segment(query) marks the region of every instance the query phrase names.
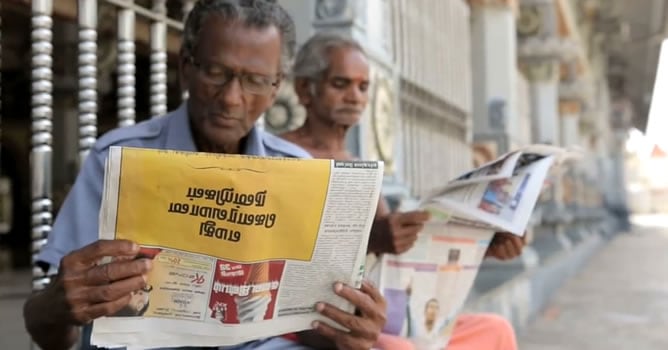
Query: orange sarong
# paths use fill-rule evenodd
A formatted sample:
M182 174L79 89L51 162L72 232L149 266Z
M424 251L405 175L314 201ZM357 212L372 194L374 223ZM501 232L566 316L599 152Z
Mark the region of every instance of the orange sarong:
M507 320L500 316L495 314L462 314L457 319L449 344L445 350L517 350L518 348L514 331L511 324ZM397 336L385 334L381 334L375 348L381 350L415 350L413 344L407 339Z

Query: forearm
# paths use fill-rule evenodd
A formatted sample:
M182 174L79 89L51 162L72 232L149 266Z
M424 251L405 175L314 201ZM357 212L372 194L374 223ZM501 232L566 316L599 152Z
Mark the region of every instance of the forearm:
M52 314L53 307L52 301L44 291L33 294L26 302L23 309L25 326L35 343L42 349L67 350L71 348L77 342L79 335L79 327L68 323L56 315Z
M370 235L369 241L367 249L367 253L381 254L393 252L392 245L391 231L389 225L389 221L386 216L382 218L377 218L372 225Z
M337 349L333 341L321 335L314 331L309 330L297 333L297 336L300 344L317 349L329 350L329 349L333 350Z

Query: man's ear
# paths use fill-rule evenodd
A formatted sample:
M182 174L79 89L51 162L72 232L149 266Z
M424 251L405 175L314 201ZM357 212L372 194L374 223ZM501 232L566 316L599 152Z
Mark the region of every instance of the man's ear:
M313 97L313 82L307 79L301 78L296 78L294 81L294 89L299 101L303 106L308 106L311 102Z

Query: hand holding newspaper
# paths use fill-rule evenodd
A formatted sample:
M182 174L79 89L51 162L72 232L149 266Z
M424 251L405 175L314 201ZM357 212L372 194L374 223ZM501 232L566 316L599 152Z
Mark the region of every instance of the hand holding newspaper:
M112 147L106 163L104 191L100 213L99 239L129 239L141 245L140 257L152 259L153 268L149 275L147 288L133 293L131 303L115 315L94 320L91 344L103 347L126 347L130 349L189 346L223 346L310 329L314 320L332 323L315 312L314 305L321 300L352 313L352 306L332 292L334 282L342 282L358 288L361 283L366 248L382 182L383 162L282 159Z
M551 146L535 145L519 151L508 153L498 159L460 176L446 184L444 188L420 200L416 207L430 211L433 217L427 224L413 247L401 256L384 254L371 273L377 279L388 304L388 320L384 332L410 338L418 350L443 349L448 343L458 315L472 287L480 265L496 232L502 230L522 237L549 172L557 170L561 164L574 158L575 153Z

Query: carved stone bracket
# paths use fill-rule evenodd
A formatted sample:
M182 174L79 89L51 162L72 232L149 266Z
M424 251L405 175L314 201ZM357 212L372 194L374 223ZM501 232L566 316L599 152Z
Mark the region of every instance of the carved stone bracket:
M574 40L560 36L558 28L558 10L553 0L524 0L520 7L520 14L516 24L518 35L518 55L520 59L557 59L563 61L569 60L578 55L578 45Z
M577 56L578 44L571 39L552 36L550 37L532 37L520 39L518 43L518 55L520 59L531 59L542 58L546 59L555 58L565 62Z
M530 82L543 81L556 81L558 78L558 70L559 68L558 61L554 59L533 59L527 60L520 61L520 69Z
M560 99L571 100L576 100L580 101L585 102L591 101L593 93L591 84L582 78L578 78L570 81L561 81L559 85L559 95Z
M356 11L359 11L359 6L354 6L360 1L336 0L317 0L315 7L314 25L315 27L336 25L347 25L352 24L355 19Z
M468 0L469 5L472 7L498 6L510 7L515 15L515 16L519 16L519 0Z

